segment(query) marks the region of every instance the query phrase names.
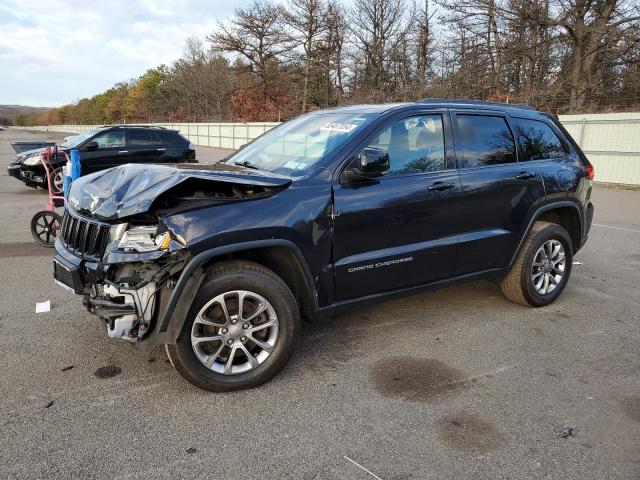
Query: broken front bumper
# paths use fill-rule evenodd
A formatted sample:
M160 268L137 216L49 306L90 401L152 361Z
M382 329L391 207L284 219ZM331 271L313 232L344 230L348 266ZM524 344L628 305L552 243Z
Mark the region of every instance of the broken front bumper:
M83 303L88 310L105 321L109 337L123 339L134 343L143 340L154 327L160 306L164 303L164 298L169 296L172 283L170 279L182 271L184 264L184 256L183 252L167 253L162 260L149 261L144 255L128 254L130 262L108 263L90 261L77 257L67 250L60 239L56 239L54 263L54 279L57 284L74 293L83 296Z

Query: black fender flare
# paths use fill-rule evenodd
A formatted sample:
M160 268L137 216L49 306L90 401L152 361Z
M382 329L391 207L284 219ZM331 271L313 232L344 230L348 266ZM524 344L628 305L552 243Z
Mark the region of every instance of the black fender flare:
M576 202L568 200L564 200L562 201L555 201L543 205L534 212L530 219L526 229L521 237L517 247L511 258L506 271L510 270L520 251L535 222L539 219L542 214L548 211L560 208L571 207L576 211L580 220L581 236L584 229L583 221L584 223L582 212Z
M288 248L296 257L302 268L307 283L316 300L317 296L310 268L300 249L293 242L283 239L267 239L226 245L201 252L192 258L187 264L175 286L172 294L163 312L159 314L155 330L156 343L173 344L177 341L182 329L193 300L205 277L204 265L213 258L232 253L260 248L277 246Z

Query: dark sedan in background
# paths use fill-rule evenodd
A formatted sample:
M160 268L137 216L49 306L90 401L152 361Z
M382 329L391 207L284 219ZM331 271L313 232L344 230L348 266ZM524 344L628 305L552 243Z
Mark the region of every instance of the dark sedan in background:
M117 125L98 128L66 139L57 149L69 153L73 148L80 152L81 171L83 175L129 163L171 164L196 162L194 146L178 132L161 127L133 125ZM39 156L41 148L22 153L8 166L8 173L29 186L47 188L47 179ZM52 164L54 171L52 181L54 188L58 192L62 190L62 167L66 162L65 155L57 155Z

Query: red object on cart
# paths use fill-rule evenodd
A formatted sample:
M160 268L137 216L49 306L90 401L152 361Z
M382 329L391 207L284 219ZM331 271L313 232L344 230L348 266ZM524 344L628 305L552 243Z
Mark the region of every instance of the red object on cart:
M35 240L41 245L48 247L53 247L62 222L62 218L55 210L56 207L60 207L64 205L64 196L58 193L59 189L54 184L54 169L51 164L51 159L61 154L65 156L69 163L69 155L65 152L60 152L55 148L48 147L39 155L47 177L48 193L48 201L44 210L37 212L33 217L31 221L31 232Z

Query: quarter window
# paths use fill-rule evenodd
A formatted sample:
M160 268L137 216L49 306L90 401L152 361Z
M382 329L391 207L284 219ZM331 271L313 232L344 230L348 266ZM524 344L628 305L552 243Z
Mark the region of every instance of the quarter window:
M381 133L369 146L381 149L389 154L390 170L387 175L394 176L445 170L444 143L443 124L441 115L435 115L424 115L409 117L395 122Z
M98 149L115 148L119 148L124 147L125 143L124 136L124 132L121 130L115 130L102 133L92 139L98 144Z
M519 118L513 118L513 122L517 134L519 147L522 155L521 161L529 161L547 159L560 158L565 157L568 153L566 149L556 134L546 123L534 120Z
M457 156L460 168L508 163L517 161L514 139L504 117L497 116L457 114L458 127Z

